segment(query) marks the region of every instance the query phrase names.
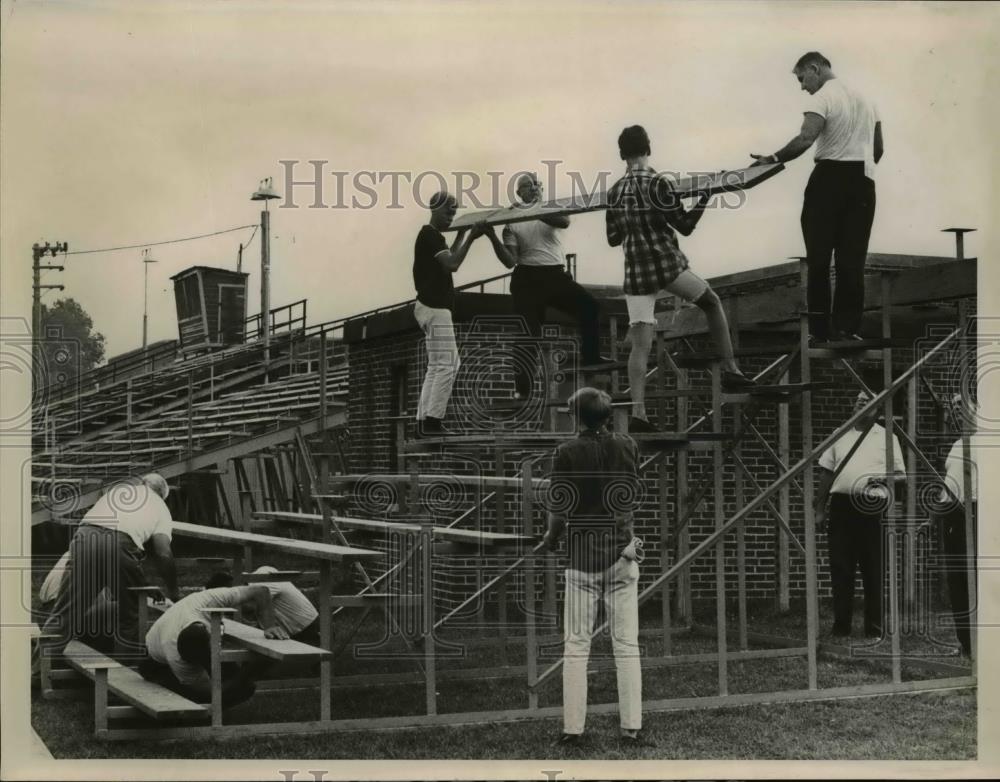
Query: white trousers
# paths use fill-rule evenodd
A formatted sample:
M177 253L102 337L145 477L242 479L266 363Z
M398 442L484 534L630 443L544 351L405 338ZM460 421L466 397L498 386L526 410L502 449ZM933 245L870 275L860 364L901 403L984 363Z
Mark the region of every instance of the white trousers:
M413 311L418 324L426 336L427 368L417 409L417 421L428 417L443 419L460 364L452 317L450 310L427 307L417 300Z
M621 558L604 572L591 573L569 569L565 571L566 583L564 616L565 634L563 677L564 733L581 735L584 731L587 706L587 669L593 629L599 600L603 600L607 608L612 635L612 644L616 667L621 729L641 730L642 709L641 674L638 639L638 563Z

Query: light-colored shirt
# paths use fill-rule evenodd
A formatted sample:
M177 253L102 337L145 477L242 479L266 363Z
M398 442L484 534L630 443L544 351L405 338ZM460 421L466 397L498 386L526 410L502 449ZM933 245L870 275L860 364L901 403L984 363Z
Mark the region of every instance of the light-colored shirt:
M138 486L130 484L118 483L96 501L95 505L84 515L83 524L108 527L129 535L136 545L141 550L152 536L160 533L170 539L172 534L172 520L165 502L158 494L143 484Z
M276 622L291 636L296 635L318 618L317 610L304 594L290 582L259 582L260 586L266 587L270 592Z
M558 233L561 229L556 228L540 220L533 220L508 224L503 229L502 240L505 245L516 249L519 258L518 263L525 266L562 266L564 262L563 250Z
M953 444L945 461L945 482L959 502L965 503L965 490L964 467L965 462L963 440L960 438ZM982 447L978 435L971 435L970 440L969 458L970 464L970 480L972 501L977 503L978 495L978 479L977 448ZM942 502L949 503L952 497L943 489L940 497Z
M830 492L837 494L857 495L865 492L870 480L875 479L884 480L890 478L886 469L885 429L878 424L874 424L869 431L861 444L834 480ZM844 460L861 434L857 429L852 429L837 440L820 456L819 465L828 470L835 472ZM905 473L905 465L902 458L900 445L897 438L893 435L893 473Z
M62 556L48 573L39 590L38 598L41 603L47 603L55 600L58 595L59 590L67 572L70 556L69 550Z
M202 666L188 662L181 657L177 648L178 636L188 626L197 622L210 626L209 616L204 609L215 608L238 608L246 598L248 587L221 587L193 593L170 606L152 625L146 635L146 647L151 658L158 662L168 665L180 683L193 688L206 689L210 688L210 676Z
M881 120L876 105L851 88L846 86L837 78L828 81L815 93L809 97L804 112L817 114L825 119L825 124L815 143L815 160L862 161L865 165L865 175L873 180L875 171L874 154L874 136L875 124Z

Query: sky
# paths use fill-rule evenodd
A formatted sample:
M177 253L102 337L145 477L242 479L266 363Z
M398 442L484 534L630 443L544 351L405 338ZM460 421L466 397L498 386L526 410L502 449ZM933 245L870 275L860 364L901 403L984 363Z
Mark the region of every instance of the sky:
M313 176L309 160L323 161L325 208L312 208L313 188L298 186L290 200L271 202L272 307L307 297L310 323L321 322L412 297L412 246L439 171L454 190L455 172L497 177L502 192L521 169L542 171L547 196L569 195L572 171L588 184L603 170L612 182L622 171L615 139L624 125L643 124L652 138L652 165L680 173L747 166L750 152L772 153L797 132L805 99L790 69L800 54L815 48L831 59L837 76L868 93L879 104L887 151L877 174L878 202L871 251L952 255L954 240L940 228L974 226L967 252L979 255L992 240L990 218L997 213L995 123L999 7L993 4L859 3L347 3L88 3L39 1L3 3L0 126L3 316L30 314L31 243L67 241L73 251L166 241L259 222L260 205L249 200L260 178L272 176L278 193L286 193L284 160L302 161L290 169L299 181ZM707 277L781 262L803 250L798 217L812 154L747 194L739 209L714 209L682 244L696 271ZM65 293L46 292L45 302L72 295L90 312L112 355L140 346L143 291L142 249L68 256L65 273L48 272L42 282L66 285ZM238 244L251 240L252 228L208 239L154 247L149 286L150 341L178 336L170 276L196 263L235 269ZM606 245L601 214L578 215L564 236L565 251L577 253L581 281L619 286L623 277L620 250ZM504 272L485 239L477 242L455 280L461 284ZM259 308L260 233L245 252L243 270L250 272L249 313ZM353 182L384 171L375 202ZM397 173L425 173L420 199ZM336 171L343 172L345 208L337 208Z

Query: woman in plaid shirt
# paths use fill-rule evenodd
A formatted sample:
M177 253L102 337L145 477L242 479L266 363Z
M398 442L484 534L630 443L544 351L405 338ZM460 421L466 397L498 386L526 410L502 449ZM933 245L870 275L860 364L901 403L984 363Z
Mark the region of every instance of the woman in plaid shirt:
M690 211L685 210L668 180L649 166L650 141L643 127L636 125L624 129L618 139L620 155L627 165L627 172L609 191L606 228L609 245L623 247L625 258L624 290L630 321L630 339L629 376L633 408L629 426L630 432L651 432L656 430L648 421L645 406L645 379L655 323L654 306L660 292L665 291L697 305L705 314L711 336L722 356L722 385L726 391L740 391L755 384L742 374L735 359L725 311L719 298L706 282L690 270L687 258L679 248L674 229L686 236L691 234L700 219L710 196L705 192Z

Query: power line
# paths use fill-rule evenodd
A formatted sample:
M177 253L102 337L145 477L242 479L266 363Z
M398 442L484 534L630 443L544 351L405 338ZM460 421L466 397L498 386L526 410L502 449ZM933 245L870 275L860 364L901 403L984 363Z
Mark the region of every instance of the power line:
M258 228L257 224L249 224L211 233L157 242L149 242L130 245L99 249L76 251L65 253L67 255L88 254L142 248L183 242L216 236L250 228Z

